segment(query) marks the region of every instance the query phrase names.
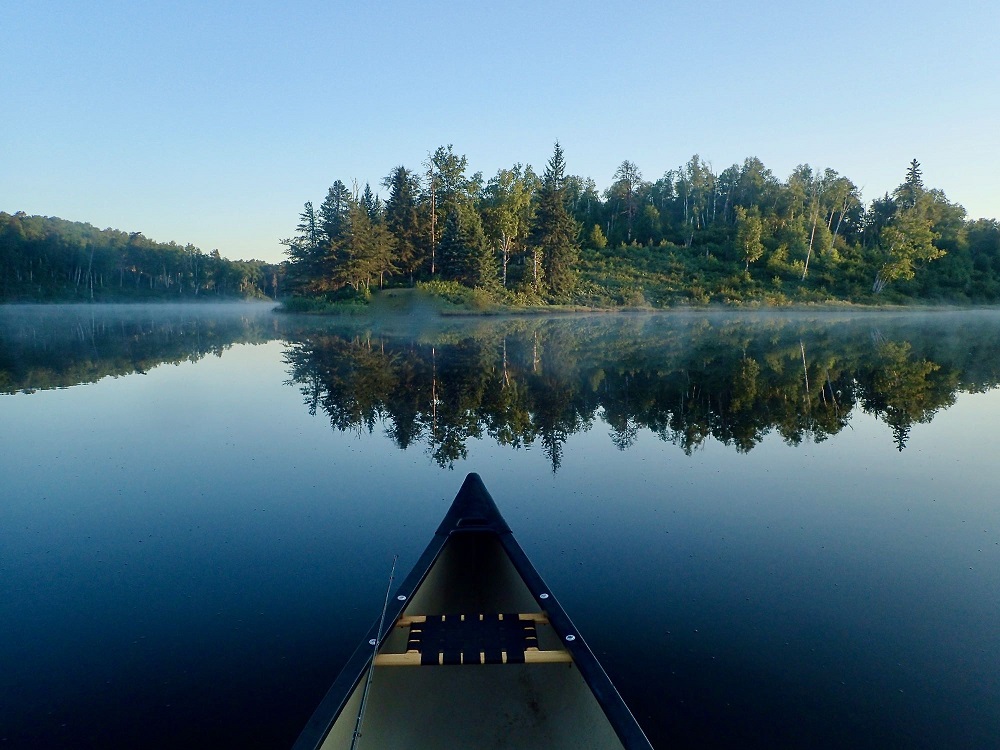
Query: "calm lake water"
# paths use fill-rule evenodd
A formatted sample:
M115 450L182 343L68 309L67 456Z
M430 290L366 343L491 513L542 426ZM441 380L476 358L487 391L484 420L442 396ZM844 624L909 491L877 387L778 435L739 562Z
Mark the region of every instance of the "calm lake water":
M525 550L565 605L656 747L979 748L1000 746L1000 473L996 465L1000 397L1000 313L747 315L697 314L486 320L317 320L277 315L263 306L153 307L0 307L0 747L287 748L379 611L393 555L404 572L417 560L468 471L480 473Z

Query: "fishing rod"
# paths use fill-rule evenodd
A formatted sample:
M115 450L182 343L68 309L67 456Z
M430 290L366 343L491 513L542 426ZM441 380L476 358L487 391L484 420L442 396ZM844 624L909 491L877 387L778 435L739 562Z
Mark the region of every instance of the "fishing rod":
M370 643L373 647L371 658L369 663L368 672L355 727L352 737L351 750L356 750L358 742L361 736L361 727L374 672L374 664L382 634L396 565L398 558L398 553L393 559L389 580L376 636Z

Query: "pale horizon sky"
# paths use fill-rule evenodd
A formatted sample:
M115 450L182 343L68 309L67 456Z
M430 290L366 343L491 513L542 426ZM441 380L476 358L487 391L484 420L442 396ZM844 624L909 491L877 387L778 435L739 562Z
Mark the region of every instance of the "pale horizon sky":
M487 178L518 161L542 170L557 138L564 146L569 173L592 178L604 190L620 162L631 159L650 181L699 153L717 171L755 155L781 180L800 163L832 168L856 182L868 201L898 186L911 159L920 160L926 186L941 189L973 217L1000 218L1000 4L973 2L745 2L710 0L698 3L592 2L425 3L265 2L15 1L4 8L0 47L3 94L0 210L57 216L221 252L225 257L279 261L305 201L321 202L333 180L377 184L398 163L415 170L438 145L450 144Z

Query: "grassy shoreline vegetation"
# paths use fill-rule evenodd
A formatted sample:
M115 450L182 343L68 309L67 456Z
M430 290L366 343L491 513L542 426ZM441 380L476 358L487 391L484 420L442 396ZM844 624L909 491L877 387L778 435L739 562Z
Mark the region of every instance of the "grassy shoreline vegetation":
M476 313L676 308L721 305L739 307L953 305L985 305L1000 302L1000 222L994 219L969 220L963 207L949 201L943 191L925 186L919 162L910 162L897 189L865 205L854 182L833 170L801 165L782 181L753 156L718 173L698 157L650 182L633 162L623 161L603 194L592 179L567 174L565 156L558 142L541 175L518 163L486 180L480 172L468 174L468 159L445 145L432 152L420 171L397 165L381 182L388 196L384 201L368 184L334 182L320 206L306 202L293 236L282 241L288 253L286 310L303 313L359 312L381 297L389 297L376 307L393 309L393 290L410 287L444 313Z

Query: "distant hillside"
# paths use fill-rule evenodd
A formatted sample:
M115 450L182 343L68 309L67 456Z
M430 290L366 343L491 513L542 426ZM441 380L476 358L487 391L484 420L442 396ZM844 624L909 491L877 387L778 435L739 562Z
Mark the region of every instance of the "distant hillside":
M217 249L207 254L195 246L156 242L137 232L126 232L114 229L98 229L91 224L41 216L0 212L0 301L111 301L164 299L255 298L276 298L281 291L284 266L255 260L235 261L221 257Z

